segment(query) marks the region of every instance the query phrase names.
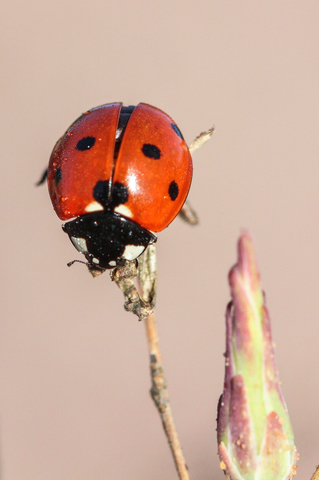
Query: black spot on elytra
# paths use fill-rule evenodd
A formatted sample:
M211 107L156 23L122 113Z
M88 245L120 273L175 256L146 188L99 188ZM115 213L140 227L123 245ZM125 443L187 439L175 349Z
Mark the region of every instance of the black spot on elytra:
M128 189L125 185L118 182L115 182L113 187L112 190L112 206L115 207L118 205L123 204L127 202L129 196Z
M174 181L173 180L170 184L168 191L170 197L172 201L176 200L176 197L177 199L179 193L179 189L178 184Z
M94 188L93 192L93 196L95 200L105 207L106 206L108 205L109 184L109 183L108 179L105 181L98 181Z
M180 138L184 140L183 136L181 132L177 126L176 124L172 123L171 122L171 126L175 132Z
M87 136L89 137L85 137L78 141L78 142L75 148L80 151L84 151L90 149L94 146L96 139L93 137Z
M93 195L94 199L102 205L105 209L109 210L113 210L117 205L123 204L127 202L129 197L128 188L123 184L117 182L113 185L111 193L111 199L109 193L109 180L104 181L98 181L95 186L93 190Z
M57 168L54 174L54 185L57 186L57 184L61 181L62 175L62 173L61 168Z
M144 144L142 148L142 151L145 156L149 158L158 159L160 158L161 154L161 153L160 149L156 146L152 144Z

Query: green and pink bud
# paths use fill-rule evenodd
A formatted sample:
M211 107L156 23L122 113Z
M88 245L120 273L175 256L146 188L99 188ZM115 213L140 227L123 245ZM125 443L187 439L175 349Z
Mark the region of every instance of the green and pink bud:
M296 463L298 455L294 442L294 437L287 409L280 388L275 363L270 321L260 283L260 278L253 249L252 240L247 232L240 237L238 244L238 262L230 271L229 278L232 300L226 310L226 342L224 390L219 402L217 423L218 449L222 468L229 480L289 480L296 472Z

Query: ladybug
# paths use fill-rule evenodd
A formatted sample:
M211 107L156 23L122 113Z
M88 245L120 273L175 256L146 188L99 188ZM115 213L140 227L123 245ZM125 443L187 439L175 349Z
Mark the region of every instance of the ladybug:
M79 117L69 128L55 146L50 158L47 177L49 192L54 209L61 220L71 220L61 225L76 249L84 255L90 268L105 270L124 264L125 260L134 260L143 253L147 246L158 240L154 232L160 232L170 224L180 211L186 199L192 179L192 159L185 141L175 122L161 110L144 103L133 106L126 107L119 103L110 103L91 109Z

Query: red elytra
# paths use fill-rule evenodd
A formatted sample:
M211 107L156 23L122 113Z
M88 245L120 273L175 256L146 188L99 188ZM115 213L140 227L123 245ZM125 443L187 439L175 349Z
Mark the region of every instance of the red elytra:
M116 131L121 107L120 102L95 108L86 112L73 123L55 146L50 158L48 170L48 187L53 206L60 219L65 220L85 214L87 206L94 202L93 189L97 181L111 179L114 161L114 151ZM89 136L96 139L94 147L83 151L77 150L76 146L81 139ZM57 178L57 171L61 178Z
M155 232L159 232L169 225L183 206L189 190L192 178L192 160L187 146L175 122L166 114L157 108L141 103L134 108L122 132L119 128L122 103L111 103L89 110L73 123L56 145L51 155L48 171L48 185L53 206L60 219L65 220L85 215L91 212L102 211L109 207L104 202L100 203L95 190L98 183L103 182L109 185L108 202L115 212L135 222L145 229ZM126 189L127 194L123 202L112 207L112 188L119 184ZM85 141L83 149L81 142Z

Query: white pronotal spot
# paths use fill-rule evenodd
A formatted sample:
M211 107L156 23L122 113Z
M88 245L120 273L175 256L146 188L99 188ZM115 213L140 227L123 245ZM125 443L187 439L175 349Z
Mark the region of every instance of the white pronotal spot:
M126 245L123 255L123 257L127 260L133 260L137 258L138 256L142 254L146 247L144 246L130 245Z
M97 201L93 201L85 207L85 210L87 213L99 211L103 211L104 209L102 205L98 202Z
M116 261L113 261L113 260L109 262L109 264L111 267L115 267L116 265Z
M123 204L121 204L114 208L114 211L119 214L127 217L131 218L133 215L131 211L128 207Z
M98 264L101 262L96 258L94 257L92 260L93 263Z
M72 237L70 237L72 242L79 252L83 253L87 253L88 251L86 240L82 238Z

